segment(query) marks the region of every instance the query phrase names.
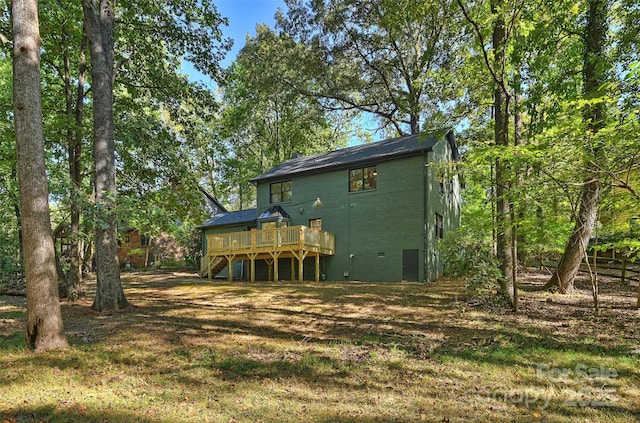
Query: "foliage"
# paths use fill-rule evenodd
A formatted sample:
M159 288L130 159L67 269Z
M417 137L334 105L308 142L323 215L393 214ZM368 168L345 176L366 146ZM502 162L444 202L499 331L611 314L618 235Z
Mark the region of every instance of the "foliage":
M252 178L296 154L306 155L334 149L345 144L348 124L341 115L327 113L315 99L301 94L283 80L283 76L291 72L287 63L279 59L283 52L298 51L300 46L287 36L279 36L263 24L256 28L256 38L248 38L236 61L230 66L223 84L223 108L217 136L224 141L217 155L216 169L219 180L215 181L214 192L229 204L241 209L253 204L255 199L254 188L248 181Z
M474 292L484 293L495 292L499 286L498 282L501 274L498 264L492 253L491 241L480 232L467 228L462 228L447 234L438 244L438 250L445 263L445 271L448 276L464 278L467 288Z
M185 223L178 228L175 232L176 241L180 246L183 253L185 264L190 265L196 265L202 257L202 231L197 228L195 224L189 224Z
M22 266L20 248L18 244L19 232L19 220L18 195L16 158L13 126L11 109L12 105L11 95L12 91L11 62L6 60L0 60L0 201L2 205L0 209L0 230L3 235L0 241L0 281L6 278L13 279L16 273L21 270Z
M463 59L468 52L467 36L458 25L459 11L453 1L378 0L365 2L350 0L329 0L323 1L287 0L288 14L278 14L278 27L286 34L299 42L301 46L284 57L289 69L297 69L301 75L313 76L313 85L298 84L297 75L288 74L284 76L291 85L312 98L320 98L327 109L355 110L373 115L387 134L403 134L454 126L457 122L453 115L465 96L460 79L452 78L462 67Z
M176 263L184 260L185 255L182 246L176 242L176 238L169 234L163 233L153 239L153 245L152 249L156 267L166 266L169 263Z

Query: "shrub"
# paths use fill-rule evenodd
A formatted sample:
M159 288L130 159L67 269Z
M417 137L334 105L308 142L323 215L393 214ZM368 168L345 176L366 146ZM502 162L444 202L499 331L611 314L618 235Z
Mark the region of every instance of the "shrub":
M478 292L495 292L499 286L498 282L501 274L498 264L492 253L491 242L468 228L461 228L448 234L438 245L438 249L445 262L445 274L454 277L463 277L468 289Z

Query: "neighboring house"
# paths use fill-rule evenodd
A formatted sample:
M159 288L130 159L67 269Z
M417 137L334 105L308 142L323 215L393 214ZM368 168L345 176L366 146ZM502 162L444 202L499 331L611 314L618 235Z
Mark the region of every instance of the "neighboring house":
M454 162L460 158L453 132L428 135L424 134L401 137L309 156L293 158L252 179L257 187L257 208L232 212L220 212L203 224L203 273L213 277L231 262L242 269L242 276L250 280L290 279L294 280L427 281L433 280L442 274L443 264L436 250L437 241L460 224L460 185Z
M134 228L124 230L120 235L118 243L119 243L118 256L120 266L126 268L146 268L153 260L150 248L150 238Z

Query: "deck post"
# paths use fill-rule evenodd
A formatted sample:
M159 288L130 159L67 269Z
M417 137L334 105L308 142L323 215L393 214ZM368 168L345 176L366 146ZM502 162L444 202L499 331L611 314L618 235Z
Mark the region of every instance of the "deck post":
M299 270L298 268L299 274L299 281L302 282L304 281L304 273L303 269L304 265L304 259L305 253L301 251L300 256L299 260L298 258Z
M299 281L302 282L304 281L304 260L309 252L310 251L301 250L297 254L293 253L297 256L299 267L298 272L299 270Z
M291 280L292 282L296 280L295 277L295 256L292 256L291 259Z
M276 282L277 282L279 277L278 272L278 264L279 260L278 259L279 253L276 252L274 255L274 273L273 277L274 277L273 281Z
M300 226L299 230L298 241L298 248L301 252L304 248L304 226Z
M250 261L250 270L249 268L250 276L250 280L251 282L255 282L255 259L257 255L257 254L254 253L249 255Z
M228 274L227 278L228 282L232 282L233 278L233 261L235 257L235 254L231 254L233 255L227 255L225 256L227 260L228 264Z
M208 255L206 256L207 262L208 276L208 280L211 281L212 279L212 265L211 267L212 261L212 256Z
M273 275L273 282L277 282L279 277L278 270L279 270L278 265L279 259L278 259L281 253L281 251L276 251L268 253L273 257L274 270Z
M265 259L266 264L267 262L268 268L268 275L267 280L271 280L272 279L273 261L272 259Z
M320 280L320 254L318 253L316 253L315 258L315 280L317 284Z

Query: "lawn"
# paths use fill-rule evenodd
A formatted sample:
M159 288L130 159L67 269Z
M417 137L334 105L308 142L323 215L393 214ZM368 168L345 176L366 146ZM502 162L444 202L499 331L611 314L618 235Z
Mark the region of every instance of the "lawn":
M374 422L535 421L632 422L640 418L640 317L634 306L634 287L603 286L601 316L594 316L587 290L568 297L530 290L542 281L534 274L526 275L520 314L476 306L475 300L464 297L461 281L442 280L433 284L338 282L307 283L287 282L211 282L181 272L141 272L122 276L130 309L105 315L90 311L90 298L75 304L63 303L65 326L72 348L66 352L37 355L23 352L24 298L0 296L0 422L181 422Z

